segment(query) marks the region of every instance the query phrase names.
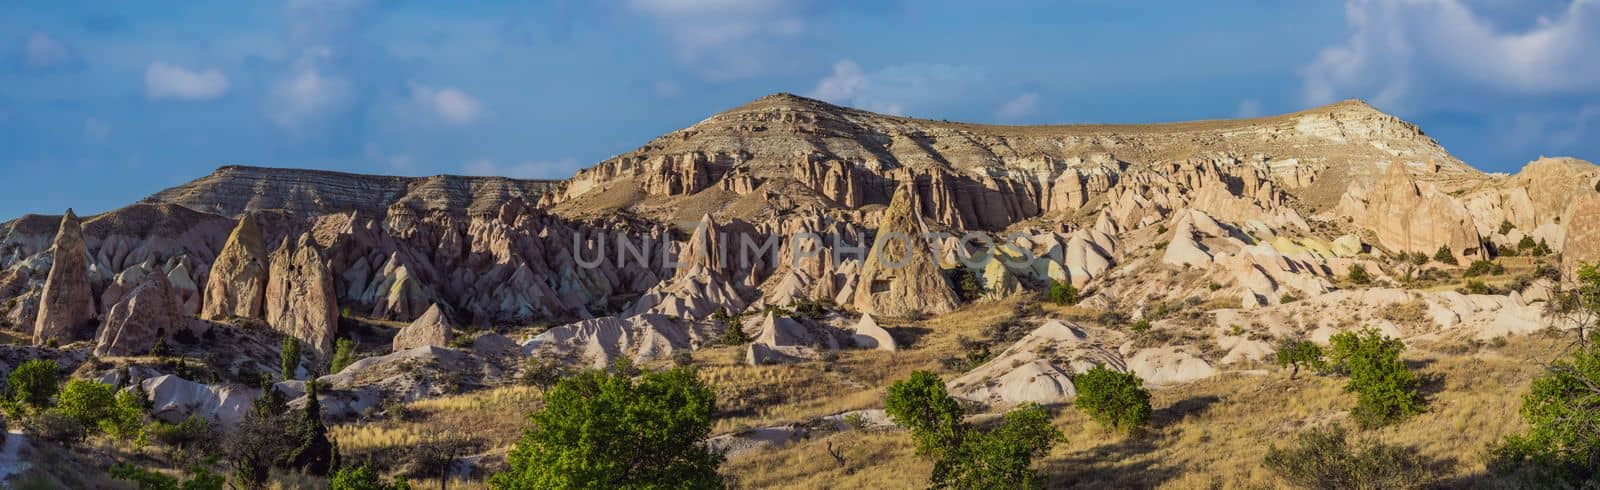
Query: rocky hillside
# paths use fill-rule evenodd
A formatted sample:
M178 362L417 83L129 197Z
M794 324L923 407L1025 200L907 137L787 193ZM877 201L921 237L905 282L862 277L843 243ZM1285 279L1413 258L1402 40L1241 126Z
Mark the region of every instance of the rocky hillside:
M226 425L237 420L264 378L276 378L280 340L299 339L308 360L273 388L300 398L306 377L320 376L329 417L367 420L396 403L509 384L534 360L601 367L624 357L646 366L714 353L732 373L784 364L785 373L884 350L909 361L859 363L949 371L951 393L987 408L1073 399L1072 376L1098 363L1135 374L1156 388L1192 383L1269 362L1276 342L1299 337L1323 343L1335 333L1367 325L1407 341L1475 343L1567 326L1544 307L1580 264L1600 259L1600 166L1572 159L1539 159L1513 175L1484 174L1458 161L1415 126L1355 100L1263 119L1142 125L988 126L884 116L779 93L724 112L556 182L482 177L390 177L232 166L124 208L93 216L25 216L0 225L0 331L23 344L0 354L77 360L96 379L133 376L171 422L199 413ZM730 401L749 423L774 423L779 414L820 410L753 387ZM175 371L144 356L156 348L205 361L205 371ZM340 340L354 342L363 358L336 373L321 373ZM881 400L880 385L830 378L827 387ZM1045 310L1040 292L1073 292ZM756 444L725 433L734 446Z

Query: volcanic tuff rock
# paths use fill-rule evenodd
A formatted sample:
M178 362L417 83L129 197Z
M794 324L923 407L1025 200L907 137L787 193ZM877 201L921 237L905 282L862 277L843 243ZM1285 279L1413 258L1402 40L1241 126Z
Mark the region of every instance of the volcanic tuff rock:
M69 209L62 218L53 245L53 261L43 288L33 333L34 344L42 344L52 340L62 343L77 340L96 315L95 306L88 279L87 255L81 223L76 215Z
M99 331L94 352L96 356L119 355L145 355L157 342L188 328L188 319L182 310L175 290L164 274L153 274L130 291L111 308Z
M1569 206L1562 220L1566 227L1562 258L1563 270L1568 274L1575 273L1582 264L1600 264L1600 190L1577 197Z
M438 305L434 303L427 311L397 333L392 342L392 350L399 351L425 346L448 347L453 334L453 325Z
M319 354L331 354L338 325L339 306L335 292L332 272L328 269L309 234L305 234L291 247L287 238L271 256L264 299L266 321L273 329L303 341Z
M953 291L931 255L931 249L925 237L926 229L914 208L913 198L909 187L902 187L895 195L886 211L869 254L862 267L852 304L858 310L865 313L892 316L907 316L944 313L955 309L959 303Z
M1375 232L1380 245L1394 251L1431 253L1443 247L1458 258L1468 261L1486 256L1470 211L1459 201L1440 192L1432 186L1420 184L1414 181L1403 165L1392 164L1385 177L1370 188L1353 187L1341 200L1338 212L1352 218L1356 224Z
M235 317L255 319L261 319L268 271L267 254L262 234L253 215L247 214L239 220L212 266L206 284L201 317L210 320L223 320Z

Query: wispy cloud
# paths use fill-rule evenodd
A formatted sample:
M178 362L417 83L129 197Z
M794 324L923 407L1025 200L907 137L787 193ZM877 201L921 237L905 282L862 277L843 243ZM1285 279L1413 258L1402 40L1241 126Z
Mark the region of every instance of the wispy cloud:
M60 41L44 32L33 32L26 40L23 47L23 56L25 64L31 67L40 68L57 66L71 63L75 58L73 51Z
M1026 120L1038 116L1040 98L1038 94L1029 92L1018 96L1003 103L996 111L996 117L1002 121L1015 122Z
M483 113L482 104L475 98L455 88L441 88L437 89L419 84L411 83L413 102L428 112L435 115L446 123L454 125L465 125L476 121Z
M149 64L145 72L145 90L147 98L156 99L211 100L223 95L229 90L229 81L223 73L216 69L192 70L178 65L157 61Z
M809 31L812 15L824 9L829 4L810 0L630 0L627 4L631 10L652 20L671 45L675 58L698 69L705 78L718 81L743 78L764 74L785 60L781 54L789 44Z

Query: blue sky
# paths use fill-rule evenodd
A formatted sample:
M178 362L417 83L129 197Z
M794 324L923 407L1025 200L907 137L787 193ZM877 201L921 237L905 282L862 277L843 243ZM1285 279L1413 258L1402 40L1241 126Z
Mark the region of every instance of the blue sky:
M1147 122L1273 114L1356 96L1418 124L1463 160L1487 171L1513 171L1540 154L1600 158L1600 0L1517 2L1506 0L1361 0L1319 2L927 1L825 2L802 0L622 0L518 2L351 0L233 2L119 1L11 1L0 5L0 220L27 213L102 212L232 163L405 175L484 174L554 179L763 94L786 91L883 112L966 121L1004 123Z

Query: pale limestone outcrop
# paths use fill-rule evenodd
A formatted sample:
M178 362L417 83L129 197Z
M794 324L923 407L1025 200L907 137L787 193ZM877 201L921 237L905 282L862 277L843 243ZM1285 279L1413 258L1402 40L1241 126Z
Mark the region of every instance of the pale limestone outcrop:
M208 385L195 382L172 375L164 375L143 380L141 387L146 397L151 402L149 412L152 417L170 423L180 423L192 415L225 426L231 426L243 418L254 400L261 395L258 389L234 385Z
M271 255L264 300L267 325L275 330L301 340L318 354L331 355L338 326L339 306L335 292L333 275L324 262L309 234L305 234L292 247L287 240Z
M434 304L415 320L397 333L392 342L392 350L398 351L425 346L448 347L452 338L454 325L438 305Z
M52 341L64 344L78 339L87 333L83 331L95 316L95 304L88 277L89 273L83 232L79 218L69 208L62 218L52 246L53 261L43 287L33 328L33 343L37 345Z
M926 230L916 209L909 187L903 186L896 191L879 227L876 238L857 280L852 306L860 312L891 316L907 316L946 313L958 307L957 299L947 280L938 268L924 235Z
M201 317L209 320L225 320L231 318L243 318L258 319L262 318L268 270L267 254L263 237L253 214L246 214L239 220L210 269L206 284L202 306Z
M757 334L746 350L746 362L751 365L757 365L815 359L819 357L819 351L824 350L832 351L840 349L840 343L831 330L824 327L816 327L795 319L779 316L769 311L760 321ZM740 325L732 325L727 328L744 328Z

